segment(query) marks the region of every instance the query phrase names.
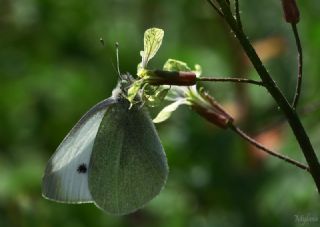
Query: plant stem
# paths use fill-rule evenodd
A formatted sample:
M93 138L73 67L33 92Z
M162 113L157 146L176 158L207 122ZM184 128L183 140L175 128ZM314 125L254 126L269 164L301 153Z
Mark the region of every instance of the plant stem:
M207 81L222 82L226 82L243 83L247 83L257 85L263 86L264 85L262 81L258 81L249 79L241 78L224 78L208 77L198 77L197 80L200 81Z
M239 1L240 0L235 0L235 14L239 29L243 30L242 25L240 14Z
M269 154L283 160L300 168L304 170L305 170L309 171L309 167L301 163L286 156L279 153L273 151L267 148L263 145L258 142L252 138L235 125L231 124L230 127L231 131L232 130L250 143L263 151L264 151Z
M303 58L302 49L301 43L299 35L297 28L297 24L293 23L291 24L295 39L298 53L298 71L297 82L296 87L295 94L292 105L293 108L296 109L299 99L301 91L302 79L303 62Z
M226 21L229 25L235 34L241 45L249 58L264 84L269 93L270 93L281 109L284 113L289 123L310 168L310 172L313 178L319 193L320 193L320 167L318 159L315 153L308 136L296 112L291 106L278 87L266 69L246 36L242 31L238 29L237 24L224 0L216 0L220 5Z

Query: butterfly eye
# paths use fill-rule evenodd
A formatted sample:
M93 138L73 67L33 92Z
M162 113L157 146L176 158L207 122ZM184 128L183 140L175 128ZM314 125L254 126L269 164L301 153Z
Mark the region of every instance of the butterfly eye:
M78 173L86 173L87 171L87 167L85 163L81 163L83 164L79 165L77 169Z

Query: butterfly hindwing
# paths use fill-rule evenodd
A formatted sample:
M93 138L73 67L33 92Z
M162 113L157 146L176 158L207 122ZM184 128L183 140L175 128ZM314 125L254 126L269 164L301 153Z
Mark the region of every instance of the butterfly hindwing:
M168 174L168 167L166 157L154 126L150 118L144 110L134 105L130 110L128 100L120 99L117 103L108 108L101 122L93 147L89 168L89 188L93 200L97 206L109 213L120 215L130 213L140 208L158 194L164 185Z
M93 145L99 126L104 115L109 106L115 102L114 98L110 98L100 102L89 110L72 129L59 146L49 161L47 165L43 179L42 188L42 192L43 196L49 199L62 202L71 203L77 203L92 202L91 194L88 188L88 168Z

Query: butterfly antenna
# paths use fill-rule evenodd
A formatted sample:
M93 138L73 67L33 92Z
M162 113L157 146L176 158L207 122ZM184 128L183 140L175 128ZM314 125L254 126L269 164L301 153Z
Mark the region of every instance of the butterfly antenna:
M121 74L119 64L120 66L119 59L119 43L117 42L115 43L116 51L116 55L117 69L118 75L121 80L123 80L123 78Z
M114 63L114 62L110 56L109 59L109 60L114 71L115 72L120 75L119 72L119 65L118 63L119 61L117 56L117 68ZM100 42L100 43L103 47L107 46L109 50L110 49L111 49L109 45L105 45L105 42L103 38L101 36L99 40ZM120 80L122 77L123 76L120 76ZM118 57L118 52L117 55Z

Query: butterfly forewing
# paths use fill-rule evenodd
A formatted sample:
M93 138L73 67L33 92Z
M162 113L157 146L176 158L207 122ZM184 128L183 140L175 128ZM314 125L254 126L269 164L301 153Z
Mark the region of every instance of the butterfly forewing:
M49 161L47 165L43 179L42 188L42 192L43 196L49 199L62 202L73 203L92 202L92 198L88 186L88 171L90 158L95 137L102 119L106 111L111 104L115 102L114 98L109 98L99 103L89 110L72 129L59 146Z
M120 215L130 213L140 208L158 194L164 185L168 174L168 168L165 154L153 124L147 114L139 107L134 106L129 110L129 104L125 99L120 99L117 103L108 108L101 122L94 144L90 161L89 170L89 188L93 200L97 206L109 213Z

